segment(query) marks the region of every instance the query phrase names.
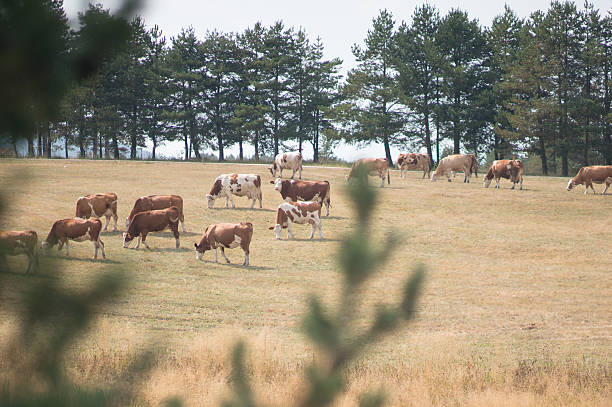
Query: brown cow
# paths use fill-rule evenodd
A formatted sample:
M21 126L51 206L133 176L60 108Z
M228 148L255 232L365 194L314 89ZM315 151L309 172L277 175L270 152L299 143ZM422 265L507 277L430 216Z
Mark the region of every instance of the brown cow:
M407 170L421 169L424 173L422 178L429 177L430 172L431 168L431 163L430 158L428 154L410 153L400 153L397 159L397 166L400 171L400 178L404 178Z
M130 243L134 238L138 237L138 241L135 248L138 249L141 242L149 249L151 248L146 244L146 238L148 233L162 231L169 227L173 233L176 241L176 248L180 247L178 224L180 215L180 211L175 205L170 208L140 212L135 215L130 223L127 232L123 233L123 247L128 248Z
M221 223L209 225L206 229L200 243L194 243L197 260L201 260L205 251L215 249L215 262L218 262L217 253L217 248L221 248L221 254L229 264L230 262L223 251L227 248L232 249L240 246L246 255L242 266L249 266L249 246L252 238L253 230L253 225L249 222L242 222L238 224L230 223Z
M270 181L270 183L274 184L274 189L280 193L283 200L296 201L300 200L305 201L314 201L326 205L326 216L329 216L330 200L330 185L328 181L307 181L283 180L277 177L276 181Z
M37 232L29 230L31 231L0 231L0 270L8 270L8 265L6 261L6 255L13 255L26 254L28 258L28 265L26 271L27 274L32 270L36 271L38 268L38 257L36 252L37 242Z
M66 256L69 256L69 250L68 241L71 240L78 242L89 240L93 243L94 249L94 254L93 259L97 259L98 249L101 249L102 257L105 258L104 244L100 238L100 233L102 229L102 224L100 220L95 218L84 219L78 218L67 218L55 222L52 227L46 239L42 244L42 249L47 249L59 243L58 248L58 253L65 244Z
M592 166L582 167L574 178L569 180L567 187L567 191L571 190L574 186L584 184L585 186L585 190L584 194L587 194L589 185L595 195L595 191L593 187L593 183L601 184L605 182L606 186L602 193L604 196L612 183L612 165L608 165L606 166Z
M499 189L500 178L504 178L509 179L513 184L511 189L515 189L516 183L520 183L520 189L522 190L524 168L521 160L496 160L491 165L483 180L483 187L488 188L493 178L495 178L496 183L495 188Z
M293 238L292 227L292 223L303 224L309 223L313 227L309 239L313 238L316 226L318 227L320 238L323 239L321 222L320 218L321 204L317 202L307 202L283 202L278 207L276 221L276 225L273 227L269 227L270 230L274 230L275 232L276 239L280 239L282 229L287 228L288 234L288 238Z
M364 165L367 171L367 175L376 175L380 177L381 181L381 187L385 187L384 186L385 173L387 178L388 184L390 184L389 164L386 158L364 158L354 162L347 177L346 178L349 182L351 178L356 176L356 170L360 165ZM367 178L366 181L367 184Z
M183 204L183 198L177 195L150 195L138 198L135 202L132 210L126 221L126 228L128 228L130 223L136 214L140 212L147 211L165 209L174 206L179 210L179 219L182 225L183 234L186 231L184 223Z
M117 222L118 218L117 211L117 195L114 193L99 193L97 194L83 196L78 199L76 205L76 212L75 217L86 219L92 217L99 218L105 215L106 221L103 231L106 231L112 215L114 222L113 232L117 230Z

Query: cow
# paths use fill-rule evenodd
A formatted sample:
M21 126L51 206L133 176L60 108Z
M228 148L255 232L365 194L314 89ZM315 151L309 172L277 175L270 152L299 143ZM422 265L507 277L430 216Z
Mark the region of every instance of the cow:
M381 180L381 188L384 187L385 174L389 185L390 183L389 164L386 158L364 158L354 162L349 172L348 176L346 176L347 182L351 180L351 178L355 177L357 173L357 169L361 164L365 167L367 175L377 175ZM367 184L367 178L366 181Z
M281 231L283 228L287 228L288 238L294 238L292 231L292 223L303 224L309 223L313 227L309 239L313 239L315 228L318 228L319 232L320 238L323 239L321 220L320 221L321 204L317 202L305 201L307 202L283 202L278 207L276 221L276 225L268 228L275 231L276 239L281 239Z
M422 178L429 177L431 165L430 156L427 154L409 153L400 153L397 159L397 167L400 171L400 178L405 178L405 174L407 170L413 170L415 169L424 171Z
M593 187L593 183L601 184L605 183L605 188L602 193L604 196L612 183L612 165L605 166L592 166L582 167L574 178L569 180L566 190L569 191L577 185L585 184L585 190L584 194L587 194L589 186L590 186L594 194L596 193Z
M162 231L169 227L173 233L176 241L176 249L180 247L178 224L181 212L175 205L170 208L140 212L135 215L129 225L127 232L123 232L123 247L128 248L130 243L134 238L138 237L138 241L135 248L139 249L141 241L148 250L150 248L146 243L146 238L148 233Z
M117 222L118 218L117 211L117 195L114 193L99 193L97 194L82 196L77 200L75 217L86 219L92 217L99 218L105 215L106 219L106 222L103 230L106 231L112 215L114 222L113 232L117 230Z
M495 188L499 189L500 178L504 178L509 179L513 184L511 189L515 189L516 183L520 183L520 189L522 190L524 168L521 160L495 160L491 165L483 180L483 187L488 188L493 178L495 178L496 183Z
M277 171L281 172L278 176L282 178L282 169L290 169L293 171L292 174L291 179L293 179L296 172L299 171L299 179L303 178L302 177L302 154L298 152L290 152L286 153L281 153L276 155L272 166L268 168L272 176L276 178Z
M274 189L280 193L283 200L290 201L296 201L300 200L305 201L314 201L326 205L326 216L329 216L330 200L330 185L328 181L308 181L284 180L278 178L274 181L270 181L270 183L274 184Z
M37 271L38 267L38 258L36 248L38 243L37 232L30 230L28 231L0 231L0 270L8 270L8 265L6 259L6 255L14 255L25 254L28 258L28 265L26 271L27 274L31 271Z
M206 195L207 205L209 209L213 208L215 200L220 197L225 197L226 201L225 208L231 200L232 208L235 208L235 204L232 198L232 194L240 197L245 196L252 200L251 207L252 210L257 199L259 202L260 208L262 208L262 203L261 180L260 176L256 174L234 174L222 174L217 177L208 195Z
M253 229L252 223L248 222L242 222L240 223L221 223L209 225L206 229L199 243L194 243L197 260L201 260L205 251L215 249L215 262L218 262L217 253L217 248L221 248L221 253L228 264L230 261L226 256L224 251L226 248L231 249L235 248L239 246L243 249L245 256L243 266L249 266L249 246L252 239Z
M464 182L470 183L471 172L474 166L474 161L475 157L471 154L454 154L446 157L440 160L438 166L431 177L431 182L436 181L440 176L445 175L447 176L449 182L451 182L451 171L464 171Z
M175 195L150 195L141 197L136 200L132 209L126 221L126 228L128 228L132 220L137 213L145 211L166 209L175 206L179 211L179 219L182 225L182 232L185 233L186 231L184 223L183 200L181 196Z
M93 260L97 259L98 249L101 249L102 257L105 258L104 243L100 240L100 235L102 228L102 224L100 220L96 218L83 219L81 218L69 218L55 221L46 239L42 244L42 248L46 250L58 243L58 252L60 252L64 244L67 257L69 254L69 248L68 241L71 240L78 242L82 242L88 240L92 242L94 247L94 253Z

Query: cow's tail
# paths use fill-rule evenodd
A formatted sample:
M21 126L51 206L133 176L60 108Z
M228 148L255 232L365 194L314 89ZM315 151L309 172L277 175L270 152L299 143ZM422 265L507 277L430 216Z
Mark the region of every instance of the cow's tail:
M476 156L476 154L472 154L474 155L471 155L472 160L471 167L471 171L474 172L476 177L478 177L478 162Z
M324 198L323 202L327 201L328 207L332 208L331 207L331 201L330 196L331 194L329 185L330 185L329 181L325 180L324 182L328 184L328 188L325 199Z

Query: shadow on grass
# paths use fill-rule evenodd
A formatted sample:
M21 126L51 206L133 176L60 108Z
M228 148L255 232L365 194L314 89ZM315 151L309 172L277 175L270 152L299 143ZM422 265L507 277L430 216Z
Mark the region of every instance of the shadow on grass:
M83 258L78 257L54 256L45 256L49 258L65 261L82 262L96 263L111 264L121 264L121 262L114 260L108 258L104 259L100 256L95 260L91 257Z
M338 216L321 216L321 219L324 220L343 220L347 219L346 217Z
M255 266L251 265L247 266L243 266L241 262L239 263L226 263L225 260L220 260L219 262L215 262L212 260L201 260L201 262L207 265L215 265L223 267L238 269L250 270L263 271L269 271L275 269L271 267L261 266Z
M208 210L221 211L225 210L238 211L254 211L259 212L257 211L266 212L276 212L276 210L264 208L255 208L251 209L250 207L238 207L234 208L228 207L214 207L212 208L207 208Z
M140 248L136 249L135 247L129 249L138 250L142 250L148 252L190 252L194 250L184 247L174 248L176 247L159 248L153 247L150 249L141 246Z
M278 240L282 241L286 241L291 242L291 241L304 242L316 242L314 241L323 242L337 242L341 241L341 239L333 238L322 238L322 239L315 236L313 239L303 238L282 238Z

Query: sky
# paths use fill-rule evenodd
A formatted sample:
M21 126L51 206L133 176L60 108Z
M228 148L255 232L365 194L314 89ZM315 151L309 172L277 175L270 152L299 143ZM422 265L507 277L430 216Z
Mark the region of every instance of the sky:
M425 1L403 0L325 0L310 0L306 1L276 0L261 1L251 0L219 0L215 1L201 0L142 0L142 8L139 12L148 27L158 25L168 39L177 35L184 28L192 26L199 38L203 38L208 29L224 32L241 32L259 21L268 26L282 19L286 27L303 28L311 40L320 37L325 47L325 59L340 57L343 61L343 73L356 66L351 50L353 44L362 44L373 21L382 9L390 11L398 25L403 21L409 22L416 7L422 5ZM490 26L494 17L504 12L504 5L502 1L463 0L459 8L466 11L471 19L477 19L482 26ZM352 146L342 145L336 151L336 155L349 161L368 156L385 156L382 144L358 149ZM527 17L536 10L548 10L549 0L516 0L506 2L519 17ZM64 8L69 19L76 19L78 11L86 10L88 1L76 0L64 0ZM426 1L437 8L442 16L458 5L457 0ZM612 0L591 0L602 15L612 9ZM182 151L179 143L172 143L162 148L162 154L177 155ZM118 0L96 0L112 12L122 3ZM312 149L304 151L306 159L312 156ZM576 4L582 9L583 0L575 0ZM393 148L394 157L400 150ZM247 155L252 153L252 149L247 149Z

